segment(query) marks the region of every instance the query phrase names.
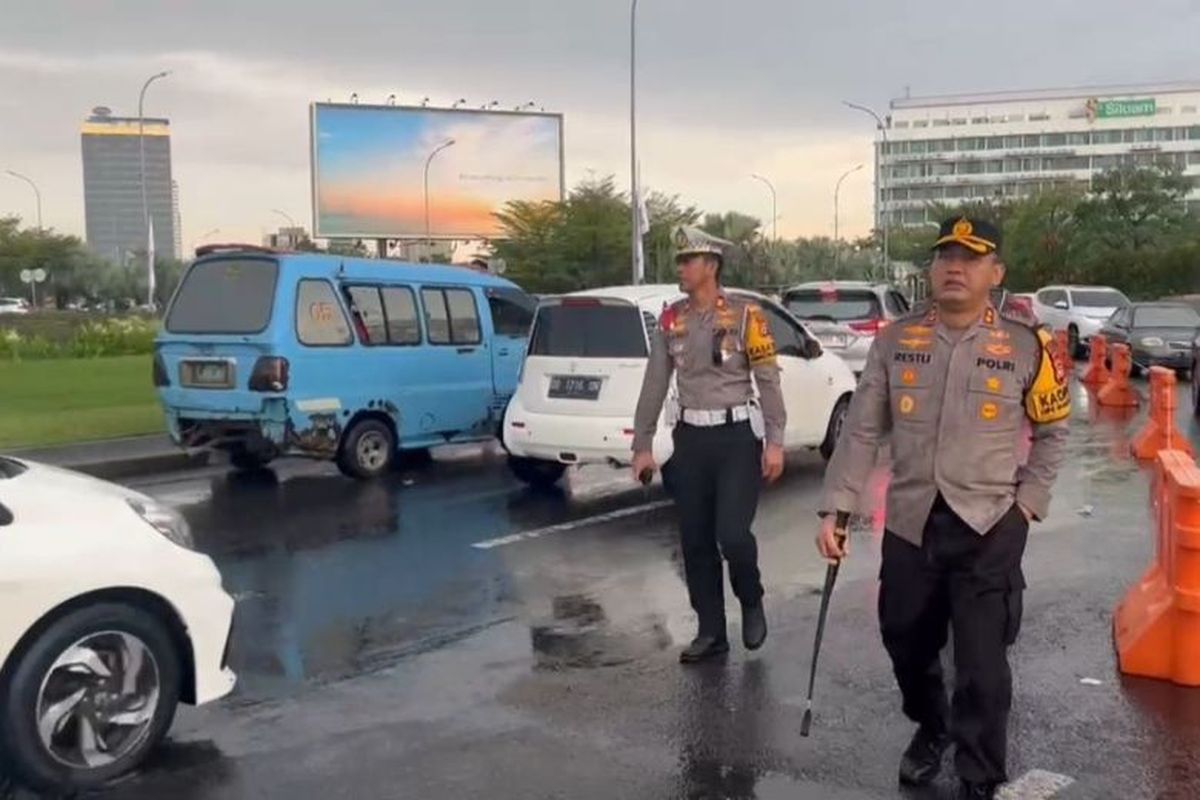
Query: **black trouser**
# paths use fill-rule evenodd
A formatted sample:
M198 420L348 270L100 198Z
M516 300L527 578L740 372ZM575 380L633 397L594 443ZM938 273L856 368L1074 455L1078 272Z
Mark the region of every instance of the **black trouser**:
M1029 524L1015 505L987 535L981 536L960 519L939 496L926 524L920 549L888 531L884 534L879 609L882 637L902 693L904 713L912 720L933 730L950 730L956 744L956 767L960 777L980 784L1006 781L1007 720L1011 704L1011 675L1006 652L1019 633L1024 582L1020 566ZM947 641L948 627L953 628L955 674L952 717L947 703L940 654Z
M761 602L763 591L757 563L757 545L750 528L755 515L762 481L760 443L747 421L714 427L695 427L680 423L674 430L674 453L669 462L669 483L679 514L685 571L690 602L699 619L699 634L724 637L726 632L722 555L729 564L730 579L735 594L744 606L755 606Z

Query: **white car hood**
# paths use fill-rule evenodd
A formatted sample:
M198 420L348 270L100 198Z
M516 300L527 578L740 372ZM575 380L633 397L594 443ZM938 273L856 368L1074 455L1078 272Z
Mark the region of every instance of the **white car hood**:
M0 498L16 513L33 509L51 510L55 507L78 515L80 505L105 504L116 501L135 500L148 501L144 495L121 486L69 470L29 461L13 459L27 467L26 471L12 478L0 481ZM64 498L70 499L64 503Z

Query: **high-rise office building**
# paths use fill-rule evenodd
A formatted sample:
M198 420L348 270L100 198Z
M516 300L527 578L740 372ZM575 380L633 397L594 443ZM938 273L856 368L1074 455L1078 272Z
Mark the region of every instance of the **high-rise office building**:
M1122 165L1174 164L1197 183L1187 201L1200 203L1200 84L1190 84L975 94L892 100L885 143L876 142L880 170L878 208L893 226L928 223L931 203L953 205L973 200L1023 197L1050 187L1073 186L1087 189L1095 175Z
M139 162L139 126L137 118L113 117L109 108L97 107L81 128L87 245L97 254L120 264L134 263L145 256L147 237L143 217ZM170 256L176 253L176 224L172 187L169 120L161 118L144 118L143 130L145 155L145 183L147 207L153 224L155 253L159 256Z

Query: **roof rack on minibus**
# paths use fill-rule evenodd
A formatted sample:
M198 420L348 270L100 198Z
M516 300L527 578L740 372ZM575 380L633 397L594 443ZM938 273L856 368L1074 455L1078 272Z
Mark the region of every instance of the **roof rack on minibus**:
M200 258L214 253L227 252L249 252L273 254L285 253L290 251L259 245L236 243L213 243L200 245L195 248L195 257Z

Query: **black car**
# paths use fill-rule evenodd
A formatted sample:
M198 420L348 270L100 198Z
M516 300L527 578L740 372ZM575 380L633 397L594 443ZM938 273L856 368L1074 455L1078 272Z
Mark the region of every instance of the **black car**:
M1122 343L1130 345L1135 371L1139 372L1153 366L1164 366L1186 374L1193 369L1194 355L1194 341L1200 331L1200 313L1188 304L1169 302L1144 302L1132 304L1115 312L1105 323L1100 331L1110 343Z

